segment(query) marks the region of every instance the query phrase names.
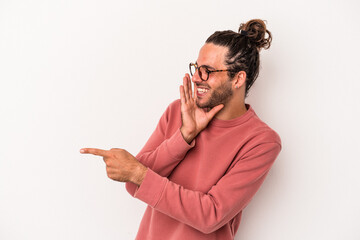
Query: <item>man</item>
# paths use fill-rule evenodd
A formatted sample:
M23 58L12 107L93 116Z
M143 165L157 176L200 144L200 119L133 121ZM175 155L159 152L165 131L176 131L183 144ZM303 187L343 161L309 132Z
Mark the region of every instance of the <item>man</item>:
M261 185L281 149L281 141L279 135L261 120L250 105L244 100L259 71L259 52L261 48L269 48L271 41L271 35L262 20L254 19L240 26L239 34L232 31L216 32L210 36L200 51L196 63L190 64L191 80L189 74L185 74L180 91L180 99L170 104L162 116L155 130L146 144L136 157L122 149L105 150L90 148L82 149L81 153L89 153L102 156L106 164L108 177L116 181L125 182L127 191L133 196L148 204L137 235L137 239L233 239L240 223L242 212ZM194 85L194 93L192 89L191 79ZM265 38L267 32L269 37Z

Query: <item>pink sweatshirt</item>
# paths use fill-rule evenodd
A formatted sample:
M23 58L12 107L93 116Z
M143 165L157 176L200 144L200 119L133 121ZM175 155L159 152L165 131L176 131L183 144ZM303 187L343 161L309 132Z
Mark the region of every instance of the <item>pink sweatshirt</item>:
M281 140L278 134L262 121L258 117L250 105L246 104L248 111L241 116L231 120L212 119L208 125L189 145L183 138L180 131L181 122L180 99L170 104L161 118L154 132L136 158L149 169L140 187L132 183L126 183L126 189L133 196L148 204L139 228L136 239L143 240L168 240L233 239L240 223L242 212L259 188L264 180L281 149Z

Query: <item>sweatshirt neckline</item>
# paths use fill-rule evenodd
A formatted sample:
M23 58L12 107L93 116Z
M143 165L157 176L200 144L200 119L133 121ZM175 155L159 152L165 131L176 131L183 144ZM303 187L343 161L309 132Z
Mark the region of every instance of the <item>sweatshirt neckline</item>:
M220 127L231 127L242 124L247 121L250 117L252 117L255 113L251 105L246 103L245 104L247 110L245 113L238 117L230 120L222 120L214 118L210 121L209 125Z

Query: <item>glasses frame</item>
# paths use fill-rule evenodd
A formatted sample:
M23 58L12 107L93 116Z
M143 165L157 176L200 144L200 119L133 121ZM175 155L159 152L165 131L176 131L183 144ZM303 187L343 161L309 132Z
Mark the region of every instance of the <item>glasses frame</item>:
M200 79L203 81L207 81L209 78L210 73L217 72L222 72L226 71L233 72L238 72L236 71L227 69L221 70L209 70L208 67L203 65L199 66L198 67L197 63L190 63L189 65L189 69L191 76L195 75L196 71L198 71ZM199 69L201 68L205 68L206 74L207 72L207 76L206 80L202 78L201 70L200 72ZM192 73L191 68L193 66L195 67L195 71L194 74Z

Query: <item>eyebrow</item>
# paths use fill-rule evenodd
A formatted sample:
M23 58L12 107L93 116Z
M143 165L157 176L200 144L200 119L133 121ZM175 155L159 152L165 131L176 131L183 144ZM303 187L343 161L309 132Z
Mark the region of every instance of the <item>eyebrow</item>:
M215 68L208 65L200 65L202 66L197 66L199 67L203 66L208 68L211 69L215 69ZM198 65L197 61L196 60L195 64Z

